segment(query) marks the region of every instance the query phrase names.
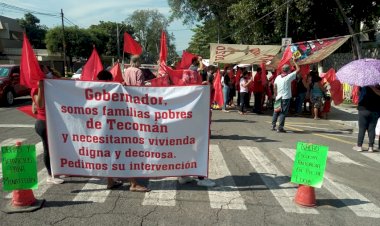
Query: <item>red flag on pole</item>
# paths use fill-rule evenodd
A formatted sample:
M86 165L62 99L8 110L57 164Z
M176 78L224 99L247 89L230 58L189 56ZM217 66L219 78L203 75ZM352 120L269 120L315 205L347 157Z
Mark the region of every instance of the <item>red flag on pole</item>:
M338 105L342 103L344 99L343 96L343 88L341 83L338 79L337 81L335 71L332 67L330 70L325 73L323 78L330 84L330 88L331 98L334 102L335 105Z
M135 55L140 55L142 53L142 49L141 45L132 38L129 34L125 32L124 35L124 52L126 52Z
M99 72L103 70L103 66L101 62L100 58L97 52L95 46L90 57L86 63L83 67L83 68L81 76L81 80L88 81L98 80L97 79L96 77Z
M166 34L163 30L161 34L161 38L160 55L160 63L163 62L165 62L166 64L168 52L167 47L167 43Z
M262 71L261 73L261 77L262 85L265 86L267 85L268 80L267 75L266 66L265 62L262 62L260 66L261 66Z
M122 72L121 71L119 62L118 62L111 68L110 73L111 73L113 77L113 81L117 82L122 83L124 80L122 76Z
M221 77L220 72L218 69L216 76L214 80L213 85L215 91L214 98L214 102L216 102L220 108L222 107L224 103L222 90Z
M37 88L38 84L38 81L42 80L45 77L39 65L36 57L27 37L25 33L23 35L23 42L21 58L20 69L20 84L30 88Z
M188 69L190 67L192 59L195 57L199 57L198 56L188 52L187 51L183 51L182 59L181 60L180 69Z
M158 87L169 86L170 84L169 80L169 76L167 75L161 77L155 78L151 80L150 81L152 87Z
M283 54L282 58L279 64L278 63L277 72L279 75L282 71L282 66L286 65L284 64L289 64L290 67L290 60L292 57L292 53L289 45L285 50Z

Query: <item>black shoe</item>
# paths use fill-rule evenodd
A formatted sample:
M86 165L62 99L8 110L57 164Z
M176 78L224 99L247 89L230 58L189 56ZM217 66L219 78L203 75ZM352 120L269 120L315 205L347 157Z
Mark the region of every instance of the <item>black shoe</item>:
M274 125L271 129L272 131L276 131L276 127Z
M280 133L286 133L286 130L282 129L278 129L277 132Z

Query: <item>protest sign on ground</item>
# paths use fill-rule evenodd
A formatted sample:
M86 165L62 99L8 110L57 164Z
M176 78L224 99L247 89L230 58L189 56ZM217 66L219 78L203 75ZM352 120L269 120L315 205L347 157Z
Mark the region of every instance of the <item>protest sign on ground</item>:
M3 186L4 191L20 190L29 189L38 189L37 166L36 151L34 145L23 145L21 146L5 146L1 147L2 155Z
M292 173L291 182L310 186L319 188L322 186L323 178L326 166L328 147L319 145L300 142L297 143L297 149L293 169Z

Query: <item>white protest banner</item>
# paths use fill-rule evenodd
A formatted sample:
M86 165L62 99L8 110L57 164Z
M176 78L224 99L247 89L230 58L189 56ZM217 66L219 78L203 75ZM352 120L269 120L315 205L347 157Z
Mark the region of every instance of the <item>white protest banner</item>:
M210 63L223 63L246 64L260 64L263 62L267 62L273 59L278 52L280 51L281 47L280 45L250 45L230 44L226 44L210 43Z
M125 87L116 83L92 82L60 80L52 80L46 79L45 84L46 110L48 138L52 171L56 175L74 175L112 177L151 177L186 176L207 176L208 166L209 120L210 86L152 87Z

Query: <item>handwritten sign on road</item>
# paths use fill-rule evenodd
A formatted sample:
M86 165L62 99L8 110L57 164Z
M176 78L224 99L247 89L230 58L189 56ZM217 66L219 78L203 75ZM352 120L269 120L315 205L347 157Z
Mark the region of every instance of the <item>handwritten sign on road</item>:
M2 155L3 186L4 191L20 190L27 189L38 189L37 168L37 162L35 145L23 145L21 146L5 146L1 147Z
M298 184L301 184L319 188L322 186L324 174L326 166L328 147L319 145L299 142L297 144L296 154L293 168L292 173L291 182Z

